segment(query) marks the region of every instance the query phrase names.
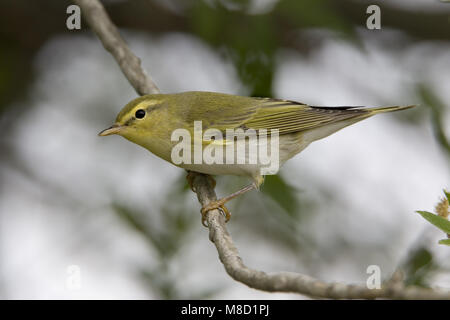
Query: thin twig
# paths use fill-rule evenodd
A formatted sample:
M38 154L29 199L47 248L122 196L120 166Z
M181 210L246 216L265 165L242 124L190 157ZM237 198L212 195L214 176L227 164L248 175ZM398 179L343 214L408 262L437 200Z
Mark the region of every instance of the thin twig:
M339 283L327 283L303 274L284 272L270 274L260 271L251 269L244 265L230 235L225 227L225 220L220 211L216 209L208 212L207 219L210 240L215 244L220 259L229 275L234 279L252 288L270 292L289 292L302 294L312 297L346 299L372 299L379 298L402 299L450 299L450 293L443 291L410 286L406 288L402 281L395 277L383 285L381 289L369 289L364 285L350 285ZM97 0L72 0L81 7L83 15L102 42L105 48L114 56L123 72L131 84L139 94L159 93L158 89L151 79L147 76L140 65L140 61L130 50L109 18L101 3ZM206 175L197 173L193 179L193 185L200 203L204 206L217 199L214 189Z

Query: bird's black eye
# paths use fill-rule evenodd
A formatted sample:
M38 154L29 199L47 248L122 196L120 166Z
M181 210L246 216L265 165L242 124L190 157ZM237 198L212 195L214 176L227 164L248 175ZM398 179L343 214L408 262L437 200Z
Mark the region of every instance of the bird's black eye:
M144 118L146 113L145 110L141 109L140 109L136 111L135 116L137 119L141 119Z

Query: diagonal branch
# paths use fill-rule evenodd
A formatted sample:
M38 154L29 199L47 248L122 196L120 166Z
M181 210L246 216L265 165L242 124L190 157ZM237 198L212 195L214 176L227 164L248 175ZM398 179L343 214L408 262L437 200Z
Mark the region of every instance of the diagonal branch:
M242 261L230 235L226 228L224 218L217 209L209 211L207 218L210 239L216 247L220 259L229 275L235 280L243 283L252 288L270 292L288 292L297 293L313 297L345 299L369 299L380 298L403 299L450 299L450 293L443 291L410 286L406 288L400 279L393 279L385 284L381 289L369 289L363 285L350 285L339 283L327 283L303 274L296 273L282 272L271 274L248 268ZM102 42L104 46L114 57L132 86L141 95L160 92L158 88L141 67L139 58L134 55L121 37L117 29L111 21L101 3L97 0L72 0L82 8L82 14ZM210 180L203 174L197 174L193 179L193 185L196 191L199 202L204 206L210 202L216 200L216 194Z
M287 292L298 293L313 297L341 299L371 299L380 298L403 299L450 299L450 293L439 290L426 289L412 286L406 288L400 279L398 279L398 274L390 281L384 284L381 289L369 289L363 285L348 285L340 283L327 283L303 274L287 272L280 272L272 274L268 274L264 272L248 268L242 261L229 233L228 232L225 225L225 219L217 209L209 212L207 216L207 221L209 228L209 235L210 239L215 245L219 254L219 257L229 275L234 279L247 285L252 288L270 292ZM193 182L200 203L204 206L216 199L216 195L210 181L205 174L197 174Z

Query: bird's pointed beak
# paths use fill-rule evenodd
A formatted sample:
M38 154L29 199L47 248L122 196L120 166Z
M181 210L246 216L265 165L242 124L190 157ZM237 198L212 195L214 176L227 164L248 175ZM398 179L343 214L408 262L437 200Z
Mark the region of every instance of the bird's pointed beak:
M115 124L110 127L102 131L97 135L102 136L106 136L119 133L123 128L123 126L116 124Z

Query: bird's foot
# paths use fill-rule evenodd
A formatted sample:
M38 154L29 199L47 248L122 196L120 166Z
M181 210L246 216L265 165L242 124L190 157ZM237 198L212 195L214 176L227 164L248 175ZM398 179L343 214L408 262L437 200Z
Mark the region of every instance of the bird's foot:
M208 203L205 207L204 205L201 210L202 218L202 223L205 227L209 227L208 226L206 222L206 217L208 213L210 210L219 209L223 215L224 215L226 220L224 221L228 222L230 220L231 216L230 212L229 211L225 206L224 204L226 203L228 199L224 198Z

